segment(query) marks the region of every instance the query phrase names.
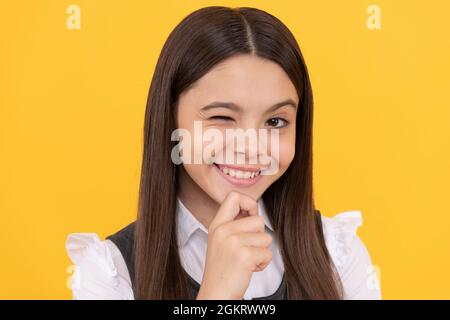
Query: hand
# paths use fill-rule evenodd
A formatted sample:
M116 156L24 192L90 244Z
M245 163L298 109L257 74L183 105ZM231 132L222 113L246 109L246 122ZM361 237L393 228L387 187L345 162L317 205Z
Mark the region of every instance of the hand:
M196 299L242 299L249 285L253 272L263 271L272 259L272 252L270 248L272 241L272 236L265 231L264 219L258 215L258 209L257 202L250 197L232 190L226 197L208 228L208 243L207 247L205 269L201 285Z

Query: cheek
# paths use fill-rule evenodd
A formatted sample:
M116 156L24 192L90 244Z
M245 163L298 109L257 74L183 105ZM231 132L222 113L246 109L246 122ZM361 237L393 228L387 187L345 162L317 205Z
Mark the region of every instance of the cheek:
M294 158L295 154L295 134L292 135L280 137L279 152L279 162L280 170L283 172L287 169Z
M273 175L268 175L264 178L266 183L265 188L267 188L282 176L290 165L293 160L295 156L295 131L289 134L280 135L279 140L279 145L278 143L279 148L278 157L274 156L278 161L279 169L277 173Z
M209 169L208 165L204 164L193 164L195 163L187 164L183 163L182 165L185 170L188 174L194 181L199 182L205 177L205 174Z

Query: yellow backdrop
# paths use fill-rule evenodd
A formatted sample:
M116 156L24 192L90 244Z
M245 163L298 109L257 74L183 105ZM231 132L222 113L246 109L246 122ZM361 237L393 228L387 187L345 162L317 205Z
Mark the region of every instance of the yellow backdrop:
M449 200L450 160L450 50L448 13L450 2L445 0L371 1L279 1L131 1L82 0L0 1L0 199L1 231L0 298L70 299L72 294L67 285L72 269L64 248L67 235L73 232L97 232L102 238L135 219L141 156L143 120L147 91L160 50L172 28L186 15L198 8L210 5L253 6L266 10L281 19L297 37L310 70L315 98L315 178L314 182L317 206L327 217L348 210L362 210L364 223L359 232L380 272L383 299L450 298L450 204Z

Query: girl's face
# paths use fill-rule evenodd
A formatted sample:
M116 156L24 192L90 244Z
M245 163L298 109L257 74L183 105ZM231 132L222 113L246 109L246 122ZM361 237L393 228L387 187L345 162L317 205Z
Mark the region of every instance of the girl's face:
M217 65L179 96L177 114L177 127L188 130L192 139L191 148L192 161L182 163L182 175L190 179L217 203L221 203L230 191L240 191L258 200L266 189L286 171L295 155L296 117L299 98L296 89L283 69L276 62L250 55L236 55ZM268 162L256 161L252 158L261 138L257 138L258 144L249 145L249 139L246 139L244 149L233 148L233 162L227 161L226 155L231 142L226 140L226 129L239 129L243 130L252 129L258 134L258 129L278 129L278 150L271 145L271 135L266 139L268 148L259 148L255 154L265 153L278 168L274 174L264 174ZM194 129L195 121L200 121L203 134L210 129L216 129L223 133L223 142L211 140L199 143L202 149L215 144L215 156L218 152L223 154L223 160L209 164L203 160L201 164L194 163L194 139L198 138ZM246 163L238 162L238 152L240 157L244 157ZM196 124L198 130L200 122ZM188 150L183 150L183 154Z

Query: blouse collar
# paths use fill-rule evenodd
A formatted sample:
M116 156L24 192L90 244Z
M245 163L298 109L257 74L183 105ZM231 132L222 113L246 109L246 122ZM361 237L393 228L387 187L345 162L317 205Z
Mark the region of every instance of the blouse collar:
M202 223L198 221L195 217L187 208L178 197L177 200L177 224L178 240L180 245L184 246L194 232L198 229L202 231L206 234L208 234L208 230ZM263 217L266 226L273 232L273 227L268 218L265 206L263 202L262 197L257 201L259 214Z

